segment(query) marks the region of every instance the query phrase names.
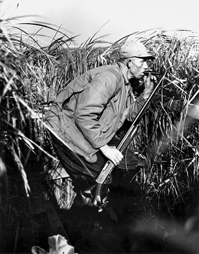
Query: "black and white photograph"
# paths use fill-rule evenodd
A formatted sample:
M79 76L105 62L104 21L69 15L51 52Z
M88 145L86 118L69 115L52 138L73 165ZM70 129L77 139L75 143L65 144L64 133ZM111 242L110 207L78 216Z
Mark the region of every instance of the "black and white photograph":
M183 0L99 0L0 0L0 253L5 254L17 253L28 254L162 254L199 254L199 25L198 4L196 0L187 1Z

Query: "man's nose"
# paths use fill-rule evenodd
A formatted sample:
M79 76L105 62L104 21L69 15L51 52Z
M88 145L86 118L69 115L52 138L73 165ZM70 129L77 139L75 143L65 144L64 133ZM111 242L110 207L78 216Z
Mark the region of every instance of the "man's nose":
M143 67L144 69L148 69L148 65L147 62L144 62Z

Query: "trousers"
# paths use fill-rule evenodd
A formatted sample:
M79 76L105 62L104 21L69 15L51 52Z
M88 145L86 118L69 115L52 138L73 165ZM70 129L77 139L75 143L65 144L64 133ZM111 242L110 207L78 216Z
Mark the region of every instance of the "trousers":
M86 161L83 157L76 154L67 147L61 142L52 134L52 141L55 152L62 165L73 181L75 186L81 185L81 188L87 187L90 185L92 185L107 161L107 158L99 150L97 153L97 161L94 163L90 163ZM132 150L127 148L125 152L124 157L118 166L114 170L118 170L122 171L127 170L127 171L134 170L139 166L145 166L146 162L145 160L134 154ZM117 138L113 138L108 145L113 146L117 146L121 140Z

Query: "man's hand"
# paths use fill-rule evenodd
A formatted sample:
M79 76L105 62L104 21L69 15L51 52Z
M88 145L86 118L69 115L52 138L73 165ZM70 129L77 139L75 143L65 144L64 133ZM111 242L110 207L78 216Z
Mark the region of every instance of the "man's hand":
M100 148L100 149L103 154L117 166L121 161L123 158L123 154L115 147L106 145Z
M154 84L157 83L157 78L153 75L150 74L150 72L147 76L146 74L143 79L145 88L144 89L143 93L142 94L143 98L146 99L150 96L151 93L154 88Z

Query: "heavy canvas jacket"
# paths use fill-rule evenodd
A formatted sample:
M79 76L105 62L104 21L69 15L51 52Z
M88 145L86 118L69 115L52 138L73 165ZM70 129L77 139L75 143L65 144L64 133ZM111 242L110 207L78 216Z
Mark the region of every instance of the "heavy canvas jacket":
M143 96L138 97L136 101L133 95L129 84L126 84L118 64L99 67L91 70L70 82L62 92L58 96L56 100L50 108L46 115L46 122L58 136L66 142L68 147L73 151L79 155L81 155L89 162L95 162L97 158L96 153L99 149L110 141L121 126L126 118L130 120L135 117L135 116L142 106L144 102Z

